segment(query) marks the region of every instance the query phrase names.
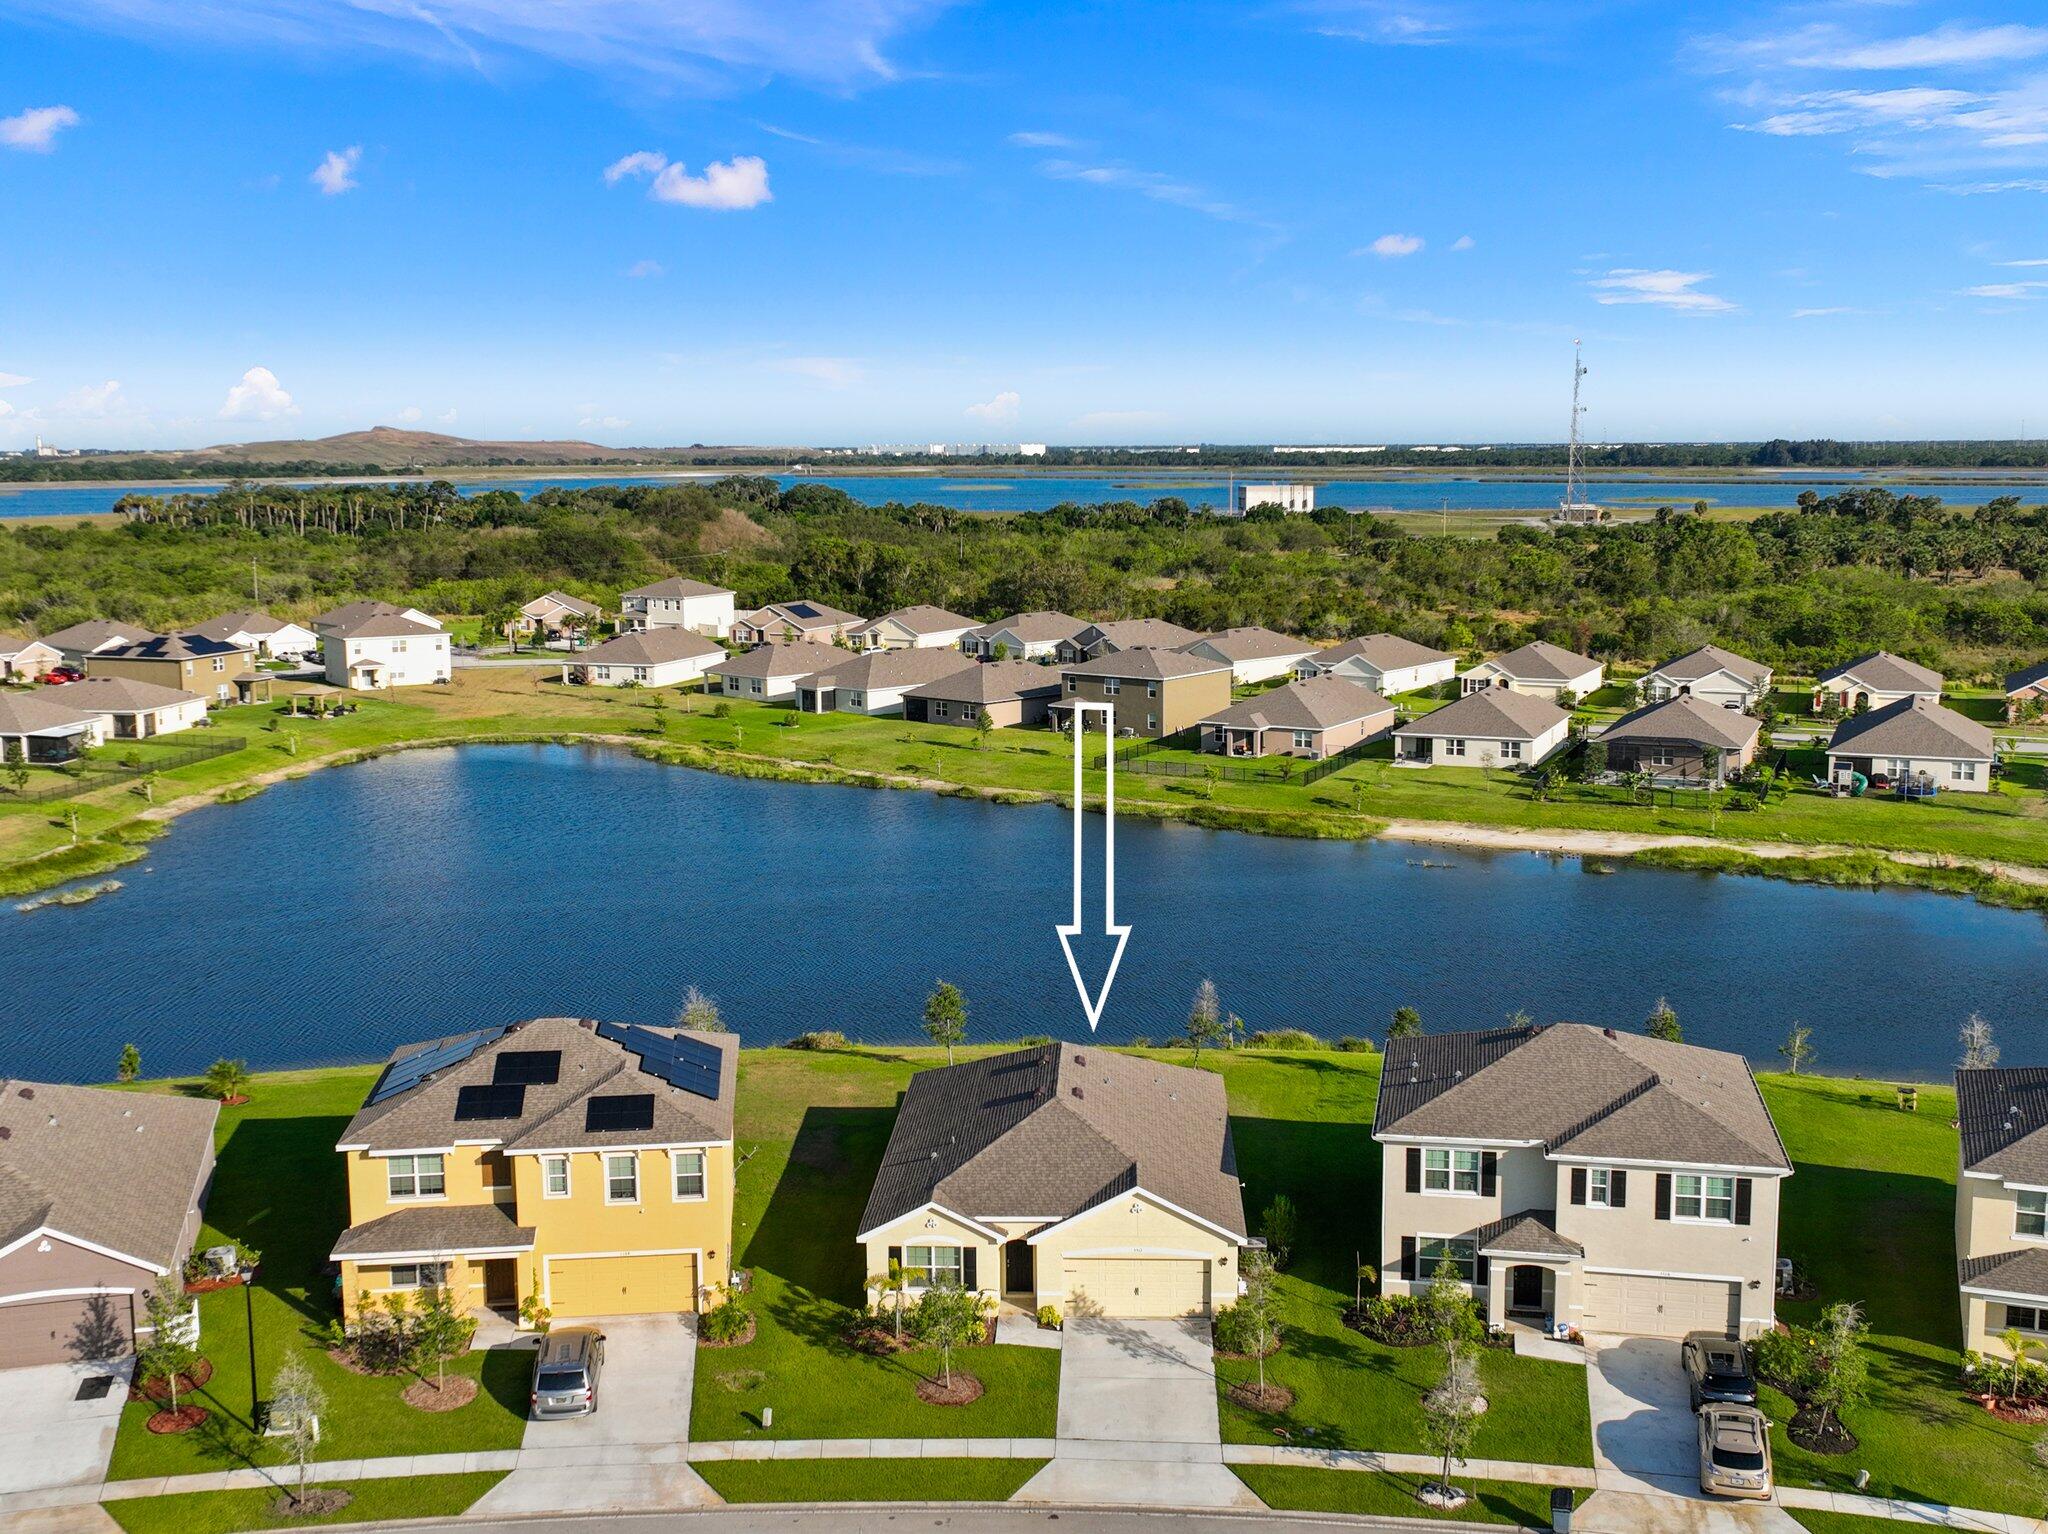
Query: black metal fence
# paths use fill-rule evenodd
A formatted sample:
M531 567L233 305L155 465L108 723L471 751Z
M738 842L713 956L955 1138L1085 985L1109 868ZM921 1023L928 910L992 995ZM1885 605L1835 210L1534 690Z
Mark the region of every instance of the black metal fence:
M1295 776L1288 767L1276 763L1252 766L1221 760L1215 763L1203 762L1165 761L1140 758L1124 762L1125 770L1143 775L1201 779L1237 783L1283 783L1289 781Z
M0 802L41 803L67 799L211 760L247 748L246 737L209 734L176 747L158 747L152 740L136 762L115 761L106 757L82 758L54 769L51 782L15 790L11 782L6 783ZM116 739L101 749L110 752L120 749L122 742Z

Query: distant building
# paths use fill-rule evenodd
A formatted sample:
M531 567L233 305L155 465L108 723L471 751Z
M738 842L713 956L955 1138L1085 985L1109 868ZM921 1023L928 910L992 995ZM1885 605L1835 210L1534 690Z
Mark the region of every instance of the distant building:
M1019 456L1026 457L1044 457L1047 451L1047 443L1020 443L1017 449Z
M1273 505L1290 514L1307 514L1315 509L1315 485L1307 483L1248 483L1235 486L1231 511L1241 517L1254 507Z

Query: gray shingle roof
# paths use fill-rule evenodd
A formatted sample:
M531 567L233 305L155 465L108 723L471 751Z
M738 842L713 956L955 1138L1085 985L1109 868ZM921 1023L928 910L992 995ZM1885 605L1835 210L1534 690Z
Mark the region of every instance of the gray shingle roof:
M223 639L213 639L194 632L186 634L162 635L96 652L92 660L182 661L189 660L210 660L216 657L248 653L244 647Z
M1233 663L1259 659L1300 658L1313 654L1313 646L1302 641L1263 627L1248 626L1222 630L1178 647L1185 651L1211 653Z
M1515 1028L1388 1041L1375 1117L1375 1134L1537 1142L1553 1153L1723 1166L1791 1168L1746 1062L1730 1053L1571 1023Z
M2019 693L2028 688L2048 683L2048 659L2035 665L2010 674L2005 678L2004 687L2008 695Z
M1481 1227L1470 1235L1476 1251L1484 1255L1536 1255L1563 1258L1584 1257L1583 1245L1563 1236L1555 1229L1556 1211L1552 1209L1531 1209L1512 1214Z
M1741 751L1757 739L1761 726L1757 719L1691 696L1682 695L1636 709L1622 716L1599 737L1603 742L1630 739L1683 742Z
M691 631L671 626L620 635L564 658L571 664L657 665L675 661L723 656L726 652L722 646Z
M1879 691L1898 692L1922 691L1941 692L1945 681L1940 673L1887 652L1879 651L1860 656L1823 674L1819 679L1821 684L1842 681L1850 681Z
M1074 639L1083 648L1091 648L1105 642L1114 649L1124 650L1142 647L1176 648L1201 638L1196 632L1165 620L1154 618L1138 618L1097 623L1084 628Z
M1828 748L1829 752L1907 758L1951 758L1989 760L1995 755L1995 738L1988 728L1922 696L1913 696L1843 720L1836 727Z
M1965 1171L1984 1171L2011 1181L2048 1186L2048 1067L2020 1067L1958 1070L1955 1076L1962 1165Z
M728 589L697 580L680 577L671 577L624 592L621 596L672 599L733 595Z
M1361 660L1368 667L1382 672L1413 667L1456 658L1447 652L1440 651L1393 634L1378 633L1349 640L1334 647L1317 652L1310 660L1319 667L1328 668L1353 659Z
M238 634L262 636L278 633L288 624L263 611L251 609L222 614L192 627L187 633L211 639L226 641Z
M1222 1079L1211 1073L1075 1045L1053 1044L917 1073L908 1087L859 1228L869 1231L932 1203L971 1218L1024 1215L1063 1219L1139 1187L1242 1239L1247 1232Z
M799 641L787 644L765 644L717 663L706 669L712 675L750 678L793 678L811 675L845 657L847 652L831 646Z
M769 604L761 608L739 614L738 619L765 630L787 628L799 633L861 625L864 620L858 615L817 602L804 600Z
M337 1260L371 1255L425 1257L504 1249L529 1250L535 1245L535 1229L519 1226L502 1206L491 1203L403 1209L342 1231L330 1255Z
M1062 667L1062 673L1067 676L1106 677L1133 680L1166 680L1229 671L1229 664L1177 650L1141 646L1111 651L1093 659Z
M68 706L55 695L60 689L41 688L28 692L0 691L0 736L11 736L86 724L98 716L90 710Z
M1679 682L1697 681L1722 670L1750 686L1759 685L1772 675L1770 668L1717 646L1707 645L1655 667L1650 675L1663 676Z
M310 622L311 627L320 630L350 629L366 620L378 617L400 617L412 609L376 599L366 599L345 604L315 616Z
M1570 715L1545 698L1519 693L1503 687L1492 687L1470 694L1398 727L1395 734L1409 738L1456 736L1477 738L1534 740L1569 719Z
M1016 613L980 626L970 632L976 638L993 638L1004 632L1013 633L1020 641L1028 643L1054 643L1071 638L1089 626L1083 621L1062 612L1042 610Z
M1503 655L1490 658L1488 663L1512 678L1549 682L1568 681L1581 676L1597 667L1598 661L1540 639Z
M1342 678L1327 675L1301 679L1237 702L1201 721L1204 725L1249 729L1326 729L1382 715L1392 718L1394 705L1372 689Z
M113 620L91 619L43 636L43 642L58 650L90 651L107 642L126 643L157 637L154 632L139 625Z
M894 610L869 620L858 632L873 630L886 621L895 623L917 635L968 630L976 625L972 618L927 604L920 604Z
M1965 1259L1957 1266L1961 1288L2025 1295L2048 1300L2048 1250L2034 1248Z
M1005 702L1024 697L1059 693L1062 687L1061 673L1056 669L1033 662L1008 660L968 666L913 689L906 695L924 699L971 703Z
M40 690L38 695L48 697L64 706L95 713L127 713L148 711L197 700L201 694L126 678L89 676L77 682Z
M597 605L557 590L551 590L523 605L530 607L543 603L552 603L585 617L595 617L600 611Z
M853 654L835 650L835 659L815 672L815 677L837 688L864 691L907 688L931 682L978 664L955 648L906 648Z

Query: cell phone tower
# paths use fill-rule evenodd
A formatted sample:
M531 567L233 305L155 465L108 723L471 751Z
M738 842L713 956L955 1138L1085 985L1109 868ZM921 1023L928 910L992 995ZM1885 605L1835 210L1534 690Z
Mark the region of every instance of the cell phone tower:
M1574 371L1565 493L1559 505L1558 519L1562 521L1597 521L1602 519L1602 509L1587 498L1584 485L1583 447L1580 430L1581 420L1586 408L1581 402L1582 380L1589 374L1582 361L1580 339L1574 338Z

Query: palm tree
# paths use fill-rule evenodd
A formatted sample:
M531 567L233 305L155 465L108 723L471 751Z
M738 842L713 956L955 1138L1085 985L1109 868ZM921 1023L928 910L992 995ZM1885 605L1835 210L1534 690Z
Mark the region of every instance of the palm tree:
M2000 1340L2011 1355L2011 1362L2007 1395L2008 1408L2016 1403L2020 1390L2023 1367L2031 1353L2037 1350L2039 1345L2016 1327L2008 1327L2000 1336Z
M207 1095L223 1102L236 1098L246 1098L253 1079L244 1060L223 1058L217 1060L207 1068L203 1080Z

